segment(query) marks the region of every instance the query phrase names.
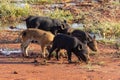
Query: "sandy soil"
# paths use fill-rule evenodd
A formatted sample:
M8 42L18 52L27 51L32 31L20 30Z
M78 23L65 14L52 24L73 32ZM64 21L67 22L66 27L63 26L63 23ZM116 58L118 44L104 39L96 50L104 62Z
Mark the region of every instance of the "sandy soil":
M115 49L116 48L112 45L107 45L100 43L98 43L98 47L99 51L94 55L92 54L90 55L91 59L89 64L82 63L78 63L77 60L77 59L73 54L72 59L74 63L70 64L68 64L67 59L65 59L61 58L58 62L55 58L51 58L53 59L47 62L49 63L45 64L43 63L43 59L39 58L37 59L39 63L31 63L34 59L32 58L23 60L23 58L18 55L14 54L8 55L10 56L3 55L1 53L0 57L0 80L120 80L120 54L119 50ZM20 44L16 44L12 43L8 44L4 43L0 43L0 48L18 49L20 49ZM1 31L0 33L0 41L4 42L6 38L3 38L4 35L6 35L7 39L10 40L12 34L7 34L9 33L3 34ZM35 51L39 51L40 49L38 45L33 44L30 46L34 47L32 49ZM14 38L15 36L17 34L14 34Z

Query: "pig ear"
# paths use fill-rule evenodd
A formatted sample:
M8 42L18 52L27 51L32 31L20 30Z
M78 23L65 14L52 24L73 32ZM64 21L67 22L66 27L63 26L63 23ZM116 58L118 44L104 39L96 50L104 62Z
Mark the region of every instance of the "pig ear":
M64 23L67 23L66 19L65 21L64 19Z
M96 39L96 35L94 33L93 39Z
M63 23L61 26L62 31L64 28L65 30L65 25Z
M79 45L78 48L78 50L81 50L82 49L82 45Z

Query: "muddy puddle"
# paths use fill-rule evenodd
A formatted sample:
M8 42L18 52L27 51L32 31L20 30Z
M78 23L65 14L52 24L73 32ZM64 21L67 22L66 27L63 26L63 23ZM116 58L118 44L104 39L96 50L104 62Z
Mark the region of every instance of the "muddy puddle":
M23 23L20 23L15 26L14 26L11 24L0 25L0 30L10 30L15 31L19 30L26 29L26 25L23 21ZM15 28L10 28L12 26Z
M4 48L0 48L0 53L4 55L17 54L18 54L22 53L21 49L16 49Z

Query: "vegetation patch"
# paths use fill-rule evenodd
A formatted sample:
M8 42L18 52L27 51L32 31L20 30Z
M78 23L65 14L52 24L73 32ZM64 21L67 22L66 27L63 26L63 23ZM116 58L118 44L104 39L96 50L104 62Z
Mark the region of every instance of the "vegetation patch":
M95 26L93 25L89 27L87 27L86 31L91 32L89 33L94 33L101 34L105 40L106 38L109 39L114 39L120 37L120 23L116 22L112 23L112 22L105 21L107 22L101 22L96 24Z
M25 2L32 4L50 4L54 2L54 0L22 0Z
M45 14L48 16L52 18L57 18L58 19L70 21L73 20L73 16L70 11L66 11L58 9L55 9L55 10L49 13L50 14Z
M19 21L20 18L26 16L30 14L30 10L31 10L30 6L26 3L24 7L21 7L16 4L10 2L10 0L2 0L2 2L0 4L0 18L2 22L0 23L4 22L2 23L9 23L13 21L17 21L15 20Z

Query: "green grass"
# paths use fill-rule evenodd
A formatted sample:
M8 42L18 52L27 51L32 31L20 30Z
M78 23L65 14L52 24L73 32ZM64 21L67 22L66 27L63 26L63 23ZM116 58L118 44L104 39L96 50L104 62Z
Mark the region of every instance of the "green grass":
M8 0L2 0L2 2L0 4L0 18L2 22L6 23L10 22L15 21L21 18L21 17L29 15L30 13L31 8L30 8L29 4L26 3L24 8L18 6L13 3L12 3Z
M115 1L111 3L113 4L111 5L115 5L119 6L120 4L120 2Z
M116 42L115 45L117 49L120 49L120 43Z
M73 20L73 16L70 11L66 11L58 9L55 9L55 10L49 13L50 14L44 14L52 18L57 18L57 19L70 21Z
M32 4L47 4L45 3L49 4L54 3L54 0L22 0L25 2Z
M93 63L100 66L104 66L106 63L103 61L98 61L100 62Z
M18 20L19 22L20 18L25 17L29 15L37 15L48 16L53 18L57 18L63 20L69 20L67 21L73 20L73 16L70 11L67 11L56 9L54 11L50 11L52 12L46 14L41 11L40 9L36 8L34 9L29 6L31 5L27 3L27 0L24 8L16 6L13 2L12 4L9 0L5 0L1 2L0 5L0 18L3 23L7 23L17 21ZM39 3L40 2L42 1L40 0L29 0L32 2L33 1L34 4L34 1ZM52 0L41 0L43 1L47 1L48 2Z
M81 66L81 68L86 69L88 69L90 71L94 71L94 65L93 67L92 63L88 63L87 65Z
M113 40L104 39L100 40L97 41L105 44L115 44L116 42L114 38L114 40L112 39Z
M111 39L115 38L120 37L120 23L116 22L117 23L113 22L115 23L109 22L105 21L107 22L102 22L97 24L96 26L92 25L92 26L87 28L86 31L96 33L101 33L103 37L107 38L111 38Z

